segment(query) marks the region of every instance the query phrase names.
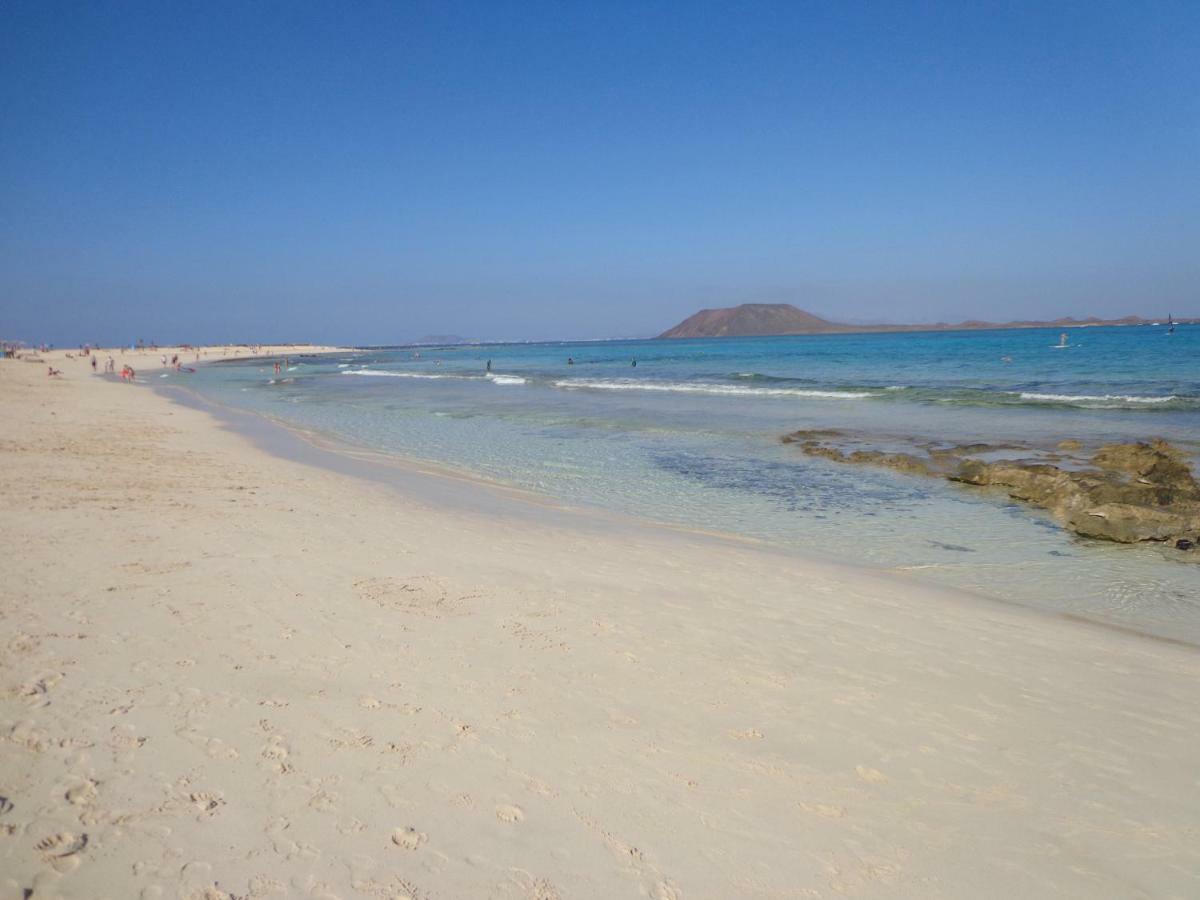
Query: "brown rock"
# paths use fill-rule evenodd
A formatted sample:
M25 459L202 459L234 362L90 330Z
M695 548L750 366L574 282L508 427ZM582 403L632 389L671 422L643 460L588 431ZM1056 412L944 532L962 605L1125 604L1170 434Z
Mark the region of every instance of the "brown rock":
M1114 503L1078 511L1068 518L1067 525L1081 535L1126 543L1145 541L1165 541L1191 529L1197 522L1185 513L1144 506Z
M851 453L845 458L848 462L859 464L870 464L879 465L895 469L906 473L928 475L934 474L929 462L913 455L901 453L886 453L879 451L859 450Z
M1200 485L1193 476L1184 455L1164 441L1105 445L1093 456L1094 469L1064 469L1043 460L1004 460L990 462L958 455L971 451L992 452L992 445L970 444L946 450L930 449L928 459L910 454L861 449L848 453L807 436L801 441L804 453L842 462L885 466L909 473L943 477L965 484L1002 488L1012 497L1050 511L1071 530L1085 536L1127 543L1146 541L1187 541L1200 531ZM1059 446L1071 450L1081 446L1078 441L1062 441Z
M1102 469L1126 475L1137 480L1171 490L1187 497L1200 498L1200 488L1182 454L1164 441L1158 440L1150 443L1116 444L1103 446L1093 457L1093 463Z

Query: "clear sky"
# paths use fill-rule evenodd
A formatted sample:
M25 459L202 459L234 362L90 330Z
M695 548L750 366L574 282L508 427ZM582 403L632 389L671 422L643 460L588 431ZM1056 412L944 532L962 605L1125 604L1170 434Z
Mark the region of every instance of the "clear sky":
M866 321L1144 314L1200 315L1200 2L805 3L221 2L76 3L10 0L0 7L0 337L54 342L295 339L387 343L442 332L487 339L650 336L701 307L785 300L835 319Z

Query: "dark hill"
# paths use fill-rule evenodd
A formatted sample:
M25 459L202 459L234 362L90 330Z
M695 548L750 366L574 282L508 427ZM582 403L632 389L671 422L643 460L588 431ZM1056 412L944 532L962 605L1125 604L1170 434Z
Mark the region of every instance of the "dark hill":
M848 330L848 326L832 323L789 304L756 304L750 303L731 308L701 310L659 336L666 338L772 335L787 334L806 334Z

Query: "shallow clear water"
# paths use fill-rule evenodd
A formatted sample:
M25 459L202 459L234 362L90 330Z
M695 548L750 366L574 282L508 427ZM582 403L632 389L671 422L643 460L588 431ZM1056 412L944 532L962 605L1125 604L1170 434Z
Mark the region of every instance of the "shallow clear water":
M575 502L599 505L688 526L740 533L841 559L894 568L1014 601L1078 614L1200 642L1200 566L1179 562L1177 552L1149 546L1119 547L1075 539L1045 517L999 496L940 481L806 457L778 438L796 429L835 428L869 435L875 441L934 438L951 442L1015 440L1048 445L1068 437L1091 443L1161 436L1200 455L1200 326L1146 327L1068 329L1068 346L1060 347L1059 329L384 349L293 361L279 376L262 360L206 366L193 375L169 376L218 401L256 411L360 445L457 466Z

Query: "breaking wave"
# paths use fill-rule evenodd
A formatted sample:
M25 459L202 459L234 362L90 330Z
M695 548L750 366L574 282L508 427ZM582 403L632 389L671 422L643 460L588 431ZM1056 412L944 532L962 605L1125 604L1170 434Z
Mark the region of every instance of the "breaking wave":
M875 396L874 392L864 391L824 390L793 388L744 387L737 385L706 382L666 382L636 381L627 379L603 380L568 379L552 382L557 387L568 389L582 389L620 391L642 391L743 396L789 396L824 399L860 399Z
M383 377L405 378L427 380L454 379L465 379L473 377L465 375L403 372L397 372L366 369L339 372L341 375L356 376Z

